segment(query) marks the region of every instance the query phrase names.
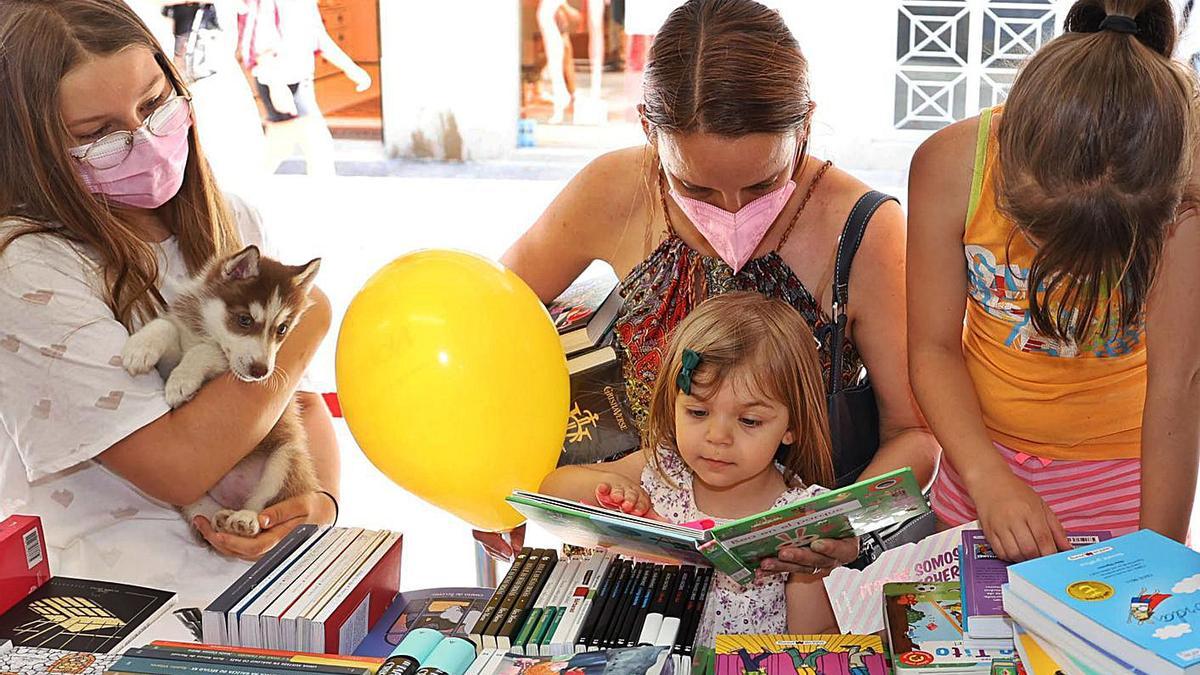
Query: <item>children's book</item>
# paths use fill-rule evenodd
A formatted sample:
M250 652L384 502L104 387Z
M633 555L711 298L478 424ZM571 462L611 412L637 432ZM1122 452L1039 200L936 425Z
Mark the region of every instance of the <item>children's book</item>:
M1200 673L1200 620L1196 629L1190 625L1200 617L1200 553L1156 533L1144 530L1107 541L1010 566L1009 574L1011 593L1052 617L1065 628L1098 645L1104 645L1107 652L1141 670L1154 673Z
M716 654L714 675L885 675L889 673L886 654L880 636L846 635L765 635L718 635L715 642Z
M354 652L355 656L386 658L411 630L418 628L431 628L449 636L467 638L470 629L480 617L495 589L465 587L461 588L436 588L401 592Z
M959 552L962 529L978 529L978 521L974 521L961 526L933 534L921 540L884 551L876 561L861 571L842 566L835 569L823 580L841 632L868 635L884 630L883 606L879 601L885 583L920 582L927 583L959 580Z
M517 510L569 543L610 549L647 559L711 565L744 585L752 582L759 562L786 547L805 546L820 538L843 538L868 534L926 512L929 508L910 469L903 468L875 478L821 494L781 507L705 530L670 524L540 494L517 491L506 500Z
M1050 656L1038 640L1037 640L1019 624L1013 624L1013 641L1021 662L1026 670L1027 675L1061 675L1061 668L1057 661Z
M963 641L961 593L959 581L930 583L890 583L884 585L884 607L888 641L893 657L893 664L897 675L908 673L989 673L993 658L1013 658L1015 652L1011 649L993 650L967 647Z
M962 531L962 552L961 575L966 633L971 638L1009 638L1012 634L1012 626L1004 610L1001 594L1001 587L1008 582L1008 570L1009 564L996 556L981 530L972 529ZM1087 546L1110 538L1110 533L1105 531L1091 532L1070 532L1067 536L1069 542L1075 547Z
M120 650L127 646L142 629L166 611L174 600L175 593L130 585L55 576L0 617L0 639L11 639L14 645L104 654Z

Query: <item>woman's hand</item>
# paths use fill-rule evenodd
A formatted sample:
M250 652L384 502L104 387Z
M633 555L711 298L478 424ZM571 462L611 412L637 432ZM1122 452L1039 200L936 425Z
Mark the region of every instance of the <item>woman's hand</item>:
M618 474L611 474L606 477L604 482L600 482L596 487L594 496L597 504L606 509L621 511L627 514L659 520L659 516L653 511L651 500L648 495L637 482L632 481Z
M494 559L506 562L514 561L517 554L523 546L525 537L526 527L524 523L507 532L490 532L478 530L472 530L473 538L482 546L487 554Z
M1064 530L1055 515L1039 496L1023 481L1010 474L979 483L970 493L975 503L981 526L990 545L999 558L1012 562L1019 562L1071 549Z
M827 576L833 569L854 561L860 554L858 537L846 539L819 539L804 547L789 547L779 550L778 557L764 559L760 567L764 572L796 574L818 578Z
M259 516L260 533L254 537L244 537L223 532L217 532L207 518L198 515L192 523L215 550L225 555L249 561L255 561L266 553L298 526L307 523L322 525L332 525L336 515L336 508L330 496L320 492L313 492L287 499L265 509Z

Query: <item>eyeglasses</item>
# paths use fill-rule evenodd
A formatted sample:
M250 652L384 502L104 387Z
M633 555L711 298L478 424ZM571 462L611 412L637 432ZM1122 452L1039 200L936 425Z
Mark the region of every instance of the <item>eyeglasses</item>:
M138 128L131 131L122 130L110 133L91 143L70 149L69 153L78 160L86 162L96 169L108 169L118 166L128 157L132 149L136 133L142 129L155 136L162 137L175 133L186 125L191 115L191 95L176 95L169 98L146 118Z

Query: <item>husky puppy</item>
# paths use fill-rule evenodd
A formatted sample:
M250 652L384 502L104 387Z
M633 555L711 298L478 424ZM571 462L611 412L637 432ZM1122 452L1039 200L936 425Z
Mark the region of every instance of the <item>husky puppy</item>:
M156 368L166 376L165 396L168 404L174 409L192 399L205 382L227 371L244 382L264 382L273 375L277 351L308 306L308 292L320 265L320 258L299 266L288 266L260 255L258 247L250 246L235 254L211 261L190 283L165 314L149 322L129 338L122 352L123 367L134 376ZM223 485L236 477L249 482L249 490L242 489L238 504L219 503L209 495L181 510L190 524L197 514L207 516L217 530L250 537L259 533L258 515L264 508L282 500L319 489L297 401L292 401L264 440L221 481Z

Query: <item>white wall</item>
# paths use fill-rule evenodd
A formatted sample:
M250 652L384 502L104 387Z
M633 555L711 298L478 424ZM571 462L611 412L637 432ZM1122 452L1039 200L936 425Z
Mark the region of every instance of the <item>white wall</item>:
M515 149L519 108L519 5L517 0L468 0L421 2L413 0L385 0L380 3L382 88L385 144L390 156L447 160L479 160L505 157Z

